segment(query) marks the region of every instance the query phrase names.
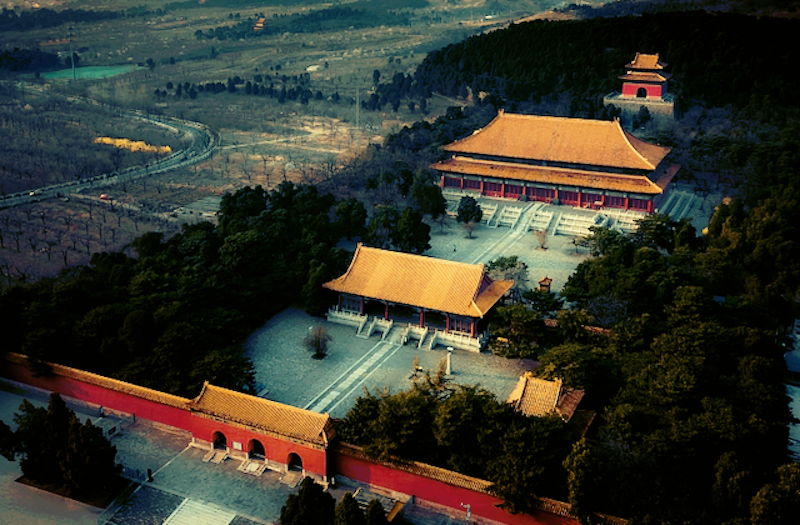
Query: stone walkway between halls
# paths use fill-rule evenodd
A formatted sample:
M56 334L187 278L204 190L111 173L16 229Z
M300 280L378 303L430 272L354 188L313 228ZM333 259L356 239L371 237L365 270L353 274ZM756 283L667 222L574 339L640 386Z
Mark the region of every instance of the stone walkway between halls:
M364 381L370 377L372 373L396 353L400 349L400 345L394 344L384 341L379 341L362 357L345 372L337 378L324 390L307 404L303 408L319 413L335 410L343 401L351 400L355 396L359 395Z

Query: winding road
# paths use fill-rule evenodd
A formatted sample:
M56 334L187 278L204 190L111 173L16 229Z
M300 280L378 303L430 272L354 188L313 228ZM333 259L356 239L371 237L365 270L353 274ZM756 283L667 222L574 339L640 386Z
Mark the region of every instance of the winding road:
M208 159L219 148L220 138L216 131L201 123L165 116L149 114L139 110L128 110L106 104L92 99L48 93L60 97L73 104L86 104L107 109L118 116L141 121L167 129L190 140L189 146L146 165L130 167L120 171L103 174L89 178L46 186L33 190L10 194L0 197L0 207L11 207L51 198L62 197L88 187L100 188L190 166ZM46 87L17 81L16 86L29 91L45 93Z

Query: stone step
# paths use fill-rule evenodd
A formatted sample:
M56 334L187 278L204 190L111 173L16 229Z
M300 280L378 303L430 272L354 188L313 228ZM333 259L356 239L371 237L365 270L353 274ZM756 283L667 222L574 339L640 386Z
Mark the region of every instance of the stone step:
M236 515L233 512L215 507L191 500L187 499L164 521L164 525L229 525Z
M299 471L288 471L280 478L280 482L292 488L296 487L300 482L303 478L303 473Z

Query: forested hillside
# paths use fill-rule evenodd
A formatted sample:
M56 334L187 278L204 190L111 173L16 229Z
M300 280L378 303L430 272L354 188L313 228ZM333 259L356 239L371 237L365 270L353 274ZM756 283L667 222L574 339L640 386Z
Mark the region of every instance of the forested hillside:
M669 89L677 94L678 110L684 110L697 101L713 107L731 105L740 109L755 100L767 100L781 105L798 106L794 92L794 73L789 65L800 59L800 47L795 44L800 21L700 12L677 12L628 17L559 22L535 21L473 37L430 54L418 68L414 78L419 88L452 96L466 96L468 87L475 93L483 91L510 101L534 102L568 96L571 115L594 117L602 111L602 96L620 88L618 77L637 52L659 53L674 75Z

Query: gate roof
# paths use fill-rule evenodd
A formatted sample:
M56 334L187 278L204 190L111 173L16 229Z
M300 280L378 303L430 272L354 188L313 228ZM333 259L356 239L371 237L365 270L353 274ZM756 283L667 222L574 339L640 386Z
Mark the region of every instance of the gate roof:
M282 436L327 447L329 440L333 438L334 432L332 421L327 413L321 414L224 388L211 385L206 381L200 395L190 403L190 408L195 411L250 427Z

